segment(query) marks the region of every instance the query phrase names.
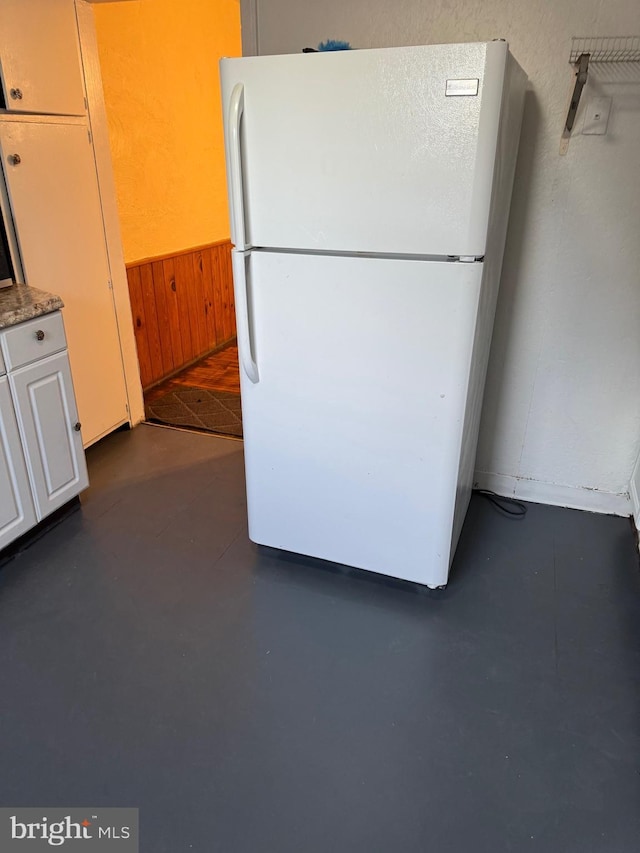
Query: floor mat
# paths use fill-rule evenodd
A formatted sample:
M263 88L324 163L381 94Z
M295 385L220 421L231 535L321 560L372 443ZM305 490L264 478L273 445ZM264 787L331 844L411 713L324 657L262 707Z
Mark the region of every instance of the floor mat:
M170 425L195 428L228 435L242 437L242 428L240 396L234 393L189 387L183 387L169 392L161 397L145 405L145 416L148 421Z

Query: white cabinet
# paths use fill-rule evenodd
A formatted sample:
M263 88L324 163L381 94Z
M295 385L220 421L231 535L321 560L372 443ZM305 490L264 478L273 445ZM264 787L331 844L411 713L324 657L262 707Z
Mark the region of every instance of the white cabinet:
M88 483L86 466L79 423L73 393L71 374L67 354L63 352L13 372L10 377L14 400L17 406L38 517L43 518L77 495Z
M18 278L30 285L59 293L65 304L65 320L73 378L85 447L122 425L142 419L143 406L126 275L119 232L92 10L84 0L0 0L0 74L6 109L0 109L0 193L11 233Z
M86 113L83 77L78 40L74 0L0 0L0 65L5 105L7 110L19 112L70 115L82 115Z
M0 376L0 549L24 533L36 523L36 519L26 467L8 382L7 376Z
M104 235L104 227L92 148L86 125L67 119L63 124L50 121L0 121L0 145L2 160L26 281L30 286L46 288L61 296L65 304L65 319L71 364L85 443L91 443L128 420L126 387Z
M56 312L10 328L0 333L0 344L8 374L0 379L0 548L5 546L74 497L89 484L61 315Z

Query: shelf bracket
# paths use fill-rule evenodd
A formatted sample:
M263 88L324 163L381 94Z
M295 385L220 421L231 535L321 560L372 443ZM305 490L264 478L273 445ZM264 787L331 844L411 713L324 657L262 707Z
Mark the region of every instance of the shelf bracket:
M568 147L569 140L574 124L582 92L588 78L588 72L590 53L581 53L575 64L575 83L561 140L560 154L565 154Z

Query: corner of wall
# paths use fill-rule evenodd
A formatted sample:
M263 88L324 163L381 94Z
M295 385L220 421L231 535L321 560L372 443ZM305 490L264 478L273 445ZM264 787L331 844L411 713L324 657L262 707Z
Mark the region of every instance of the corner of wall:
M242 56L254 56L259 55L258 31L258 11L257 4L258 0L242 0L241 5L241 24Z
M513 497L527 501L598 513L627 517L631 514L633 500L627 492L618 493L597 489L549 482L494 473L476 469L474 476L474 487L488 489L506 497ZM634 509L634 518L639 518Z
M130 423L133 427L144 419L144 407L139 365L131 315L131 308L126 274L108 135L107 119L103 95L96 34L92 7L86 3L77 4L77 18L88 105L88 115L94 142L94 155L105 230L105 243L111 276L114 302L127 396Z
M640 531L640 454L634 468L630 483L629 490L632 512L636 526Z

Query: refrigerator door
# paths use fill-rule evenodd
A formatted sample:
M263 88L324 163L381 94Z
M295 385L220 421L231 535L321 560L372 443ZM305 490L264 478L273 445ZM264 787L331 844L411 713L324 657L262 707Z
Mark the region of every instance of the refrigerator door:
M436 587L447 582L463 423L483 265L419 260L300 254L256 251L235 256L236 303L243 308L238 317L249 531L252 541Z
M484 255L506 60L509 52L505 41L230 59L221 60L221 72L233 241L238 248L250 247L434 255Z

